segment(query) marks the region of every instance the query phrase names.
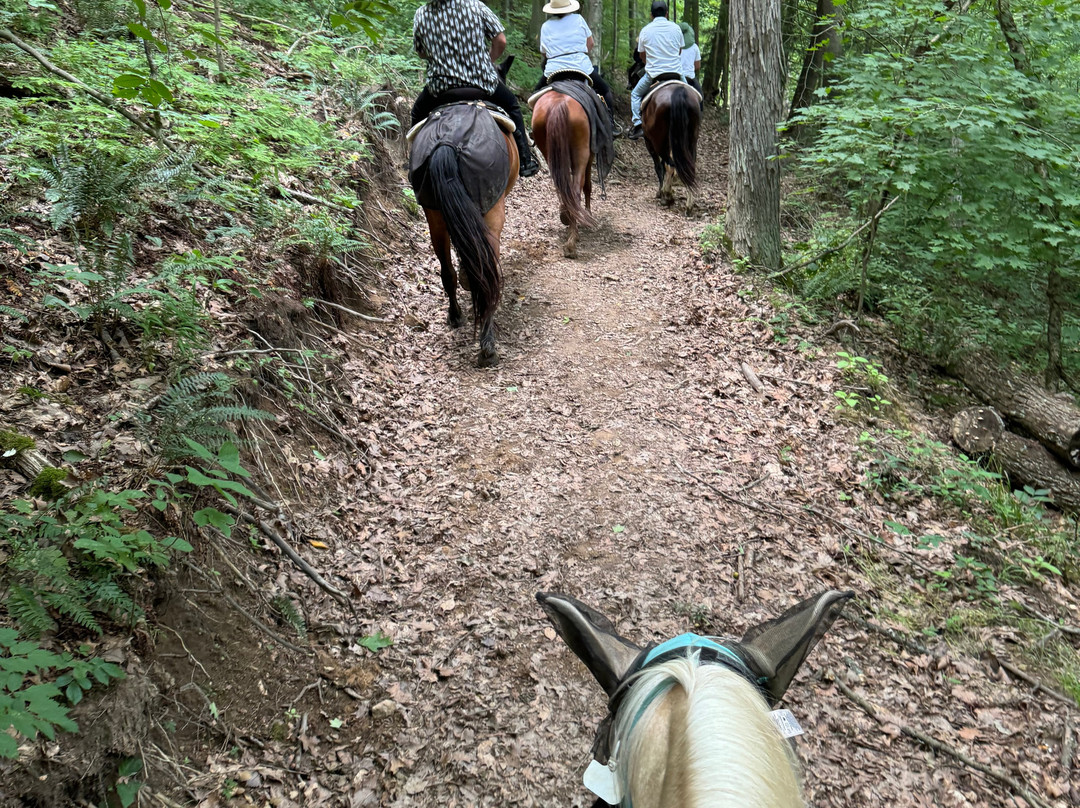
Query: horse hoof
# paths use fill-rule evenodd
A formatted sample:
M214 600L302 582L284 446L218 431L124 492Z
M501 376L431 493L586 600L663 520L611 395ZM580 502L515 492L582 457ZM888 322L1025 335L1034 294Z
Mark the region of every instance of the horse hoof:
M570 217L568 211L564 210L560 210L560 219L561 223L565 226L570 226Z
M572 247L568 245L564 245L563 252L564 257L574 259L577 257L577 252L576 247Z
M498 355L494 348L491 348L481 348L477 360L478 367L489 367L498 363Z
M458 329L466 324L466 319L462 313L456 317L452 315L448 315L448 324L451 329Z

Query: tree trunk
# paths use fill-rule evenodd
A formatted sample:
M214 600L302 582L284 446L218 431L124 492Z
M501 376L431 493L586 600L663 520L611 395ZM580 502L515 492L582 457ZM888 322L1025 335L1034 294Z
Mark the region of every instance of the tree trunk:
M699 0L687 0L684 4L684 14L683 19L690 24L694 31L696 39L700 48L700 23Z
M216 40L215 45L215 50L218 72L215 80L219 83L224 83L227 81L224 51L222 44L221 8L219 0L214 0L213 6L214 12L214 28Z
M1011 423L1041 443L1063 463L1074 469L1080 469L1080 408L1065 398L1049 394L1037 384L995 365L984 357L976 355L952 361L947 366L948 372L961 379L980 400L998 410Z
M1064 315L1064 279L1056 266L1051 266L1048 271L1047 288L1047 303L1048 307L1047 326L1047 361L1044 381L1046 388L1052 392L1060 391L1064 376L1062 353L1062 331Z
M610 75L613 76L617 75L617 57L619 33L619 21L618 17L619 5L619 0L612 1L612 36L611 38L612 44L610 52Z
M836 10L833 0L817 0L815 22L812 28L809 45L805 53L802 66L793 97L789 114L789 119L799 111L811 105L816 90L823 85L828 71L828 63L842 56L842 41L836 18Z
M1080 511L1080 476L1064 469L1053 455L1039 443L1018 436L1006 430L1001 416L993 408L977 407L963 410L954 417L951 431L954 442L971 457L989 456L1009 478L1014 487L1029 486L1038 490L1049 490L1054 505L1064 510Z
M780 167L776 126L781 119L784 66L781 57L779 0L731 0L729 31L731 50L731 119L729 139L729 204L726 220L726 231L736 257L747 257L752 265L775 271L779 269L781 260L780 227Z
M544 0L532 0L531 13L529 24L527 30L527 39L534 47L539 48L539 42L540 30L544 21L544 15L542 11ZM507 24L505 20L503 25Z
M603 42L603 7L602 0L586 0L583 10L586 14L586 20L592 32L594 40L594 48L590 53L590 57L593 63L598 66L602 64Z
M723 0L718 10L717 19L706 60L702 84L706 100L710 102L716 97L719 92L723 100L723 107L727 107L726 67L728 56L728 18L729 6L727 0Z
M639 32L637 29L637 6L638 0L628 0L628 12L627 17L628 25L629 61L633 62L633 54L637 47L637 43Z

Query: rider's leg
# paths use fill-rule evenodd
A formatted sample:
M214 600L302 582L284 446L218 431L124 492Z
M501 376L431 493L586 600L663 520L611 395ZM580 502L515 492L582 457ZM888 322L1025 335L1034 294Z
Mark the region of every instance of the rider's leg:
M533 93L536 93L548 84L548 77L542 74L540 78L536 84L533 89Z
M614 123L614 101L611 89L607 83L601 76L598 68L594 66L591 76L594 88L598 94L602 96L608 109L613 125Z
M411 121L413 126L428 116L438 105L438 97L430 93L426 85L418 96L412 108L411 117Z
M701 85L695 77L687 76L686 78L686 82L696 89L701 96L700 109L704 111L704 94Z
M500 83L491 95L492 101L504 109L515 124L516 129L513 136L518 147L521 167L520 172L522 176L532 176L538 169L538 165L531 151L521 111L516 97L504 84Z
M632 122L635 127L641 126L641 107L642 101L653 82L652 78L646 74L638 82L631 94L631 102Z

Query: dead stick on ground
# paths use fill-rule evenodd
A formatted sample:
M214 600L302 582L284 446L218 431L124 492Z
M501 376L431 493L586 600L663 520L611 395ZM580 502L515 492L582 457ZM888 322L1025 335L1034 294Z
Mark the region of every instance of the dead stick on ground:
M320 299L314 299L314 302L337 309L368 322L379 323L388 323L390 320L367 315L341 305Z
M760 394L763 394L765 390L764 386L751 367L746 363L740 363L740 369L743 375L754 390Z
M1071 712L1067 712L1064 720L1062 744L1060 756L1060 762L1065 774L1065 780L1067 781L1071 778L1072 768L1072 761L1076 746L1076 740L1072 724L1072 716Z
M321 588L344 605L350 605L349 599L345 593L329 584L309 563L305 561L287 541L267 522L252 516L223 502L221 506L227 511L255 525L298 567Z
M991 651L987 651L987 657L1013 676L1029 684L1036 692L1041 691L1062 702L1074 706L1080 706L1076 700L1069 696L1051 688L1007 661L1000 658Z
M1052 808L1049 804L1031 791L1021 782L1002 771L974 760L953 747L916 729L900 724L898 727L901 732L935 751L949 755L970 768L978 771L1007 786L1024 799L1034 808ZM889 723L878 716L876 708L833 675L832 679L842 693L872 719L879 724Z

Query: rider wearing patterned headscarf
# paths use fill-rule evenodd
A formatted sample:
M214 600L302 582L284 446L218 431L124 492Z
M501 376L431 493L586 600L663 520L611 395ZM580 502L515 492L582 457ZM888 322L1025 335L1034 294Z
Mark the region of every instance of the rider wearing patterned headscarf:
M540 168L530 148L522 115L516 97L500 80L494 63L506 47L504 28L494 13L479 0L430 0L415 11L413 26L415 51L427 61L427 84L417 98L412 110L413 125L425 118L444 101L439 97L452 90L471 88L481 91L494 103L506 110L516 127L514 138L519 151L521 176L532 176Z

